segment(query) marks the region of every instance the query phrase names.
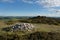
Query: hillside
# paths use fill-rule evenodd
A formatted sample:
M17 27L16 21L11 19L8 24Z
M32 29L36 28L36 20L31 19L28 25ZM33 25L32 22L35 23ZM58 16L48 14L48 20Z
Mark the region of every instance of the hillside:
M4 20L5 18L1 20L0 18L0 40L60 40L60 18L50 17L41 16L37 16L35 17L31 17L27 18L23 17L22 19L18 18L17 19L15 18L10 19L8 16L8 19ZM20 30L22 27L22 25L20 29L20 24L17 25L19 26L15 25L15 23L26 23L33 24L35 26L34 29L33 29L30 31L20 31ZM28 27L25 28L30 29ZM13 26L13 27L12 28L12 26ZM5 29L5 30L4 31L4 29ZM5 31L6 30L8 31ZM10 32L10 30L11 30L11 31ZM16 30L18 31L15 31ZM12 31L13 31L13 32L12 33Z
M60 18L51 17L41 16L35 16L37 17L28 18L30 19L23 20L20 22L24 22L35 23L39 23L46 24L50 24L59 25L60 23Z

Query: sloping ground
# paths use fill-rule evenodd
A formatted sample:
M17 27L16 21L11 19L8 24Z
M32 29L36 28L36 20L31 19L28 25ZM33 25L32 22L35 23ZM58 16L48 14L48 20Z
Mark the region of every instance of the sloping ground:
M4 33L0 32L0 40L60 40L60 25L54 25L42 24L32 24L35 26L35 30L34 30L31 32L25 32L27 31L23 32L18 31L20 32L2 32Z
M0 28L7 26L4 22L5 21L1 21L0 19Z
M7 34L3 35L0 35L0 40L60 40L60 33L54 32L35 32L30 34L24 35L13 34L11 35Z
M54 25L42 24L34 24L35 27L36 25L35 30L37 31L48 32L60 32L60 25Z

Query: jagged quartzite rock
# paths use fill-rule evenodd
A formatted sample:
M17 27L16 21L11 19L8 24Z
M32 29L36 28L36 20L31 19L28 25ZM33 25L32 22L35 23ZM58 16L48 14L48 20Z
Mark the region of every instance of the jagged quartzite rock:
M26 31L31 31L34 27L32 24L28 23L18 23L13 26L8 27L10 28L4 28L9 30L7 31L15 31L19 30L23 31L28 30Z

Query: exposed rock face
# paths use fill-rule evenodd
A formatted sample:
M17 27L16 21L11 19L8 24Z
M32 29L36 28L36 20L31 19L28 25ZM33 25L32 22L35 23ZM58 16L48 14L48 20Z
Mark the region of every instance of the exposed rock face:
M33 29L34 27L32 24L28 23L19 23L13 26L11 26L7 28L4 28L7 30L8 28L8 31L15 31L19 30L23 31L27 30L28 31Z

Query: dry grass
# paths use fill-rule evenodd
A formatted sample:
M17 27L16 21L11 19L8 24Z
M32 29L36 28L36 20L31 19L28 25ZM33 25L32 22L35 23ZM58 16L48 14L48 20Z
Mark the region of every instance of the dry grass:
M43 24L32 24L35 26L35 31L39 31L48 32L60 32L60 25L55 25ZM0 21L0 31L1 29L2 28L11 26L6 24L5 25L4 21ZM34 31L34 30L32 31L33 33Z
M60 25L54 25L42 24L34 24L35 26L35 30L38 31L49 32L60 32Z

